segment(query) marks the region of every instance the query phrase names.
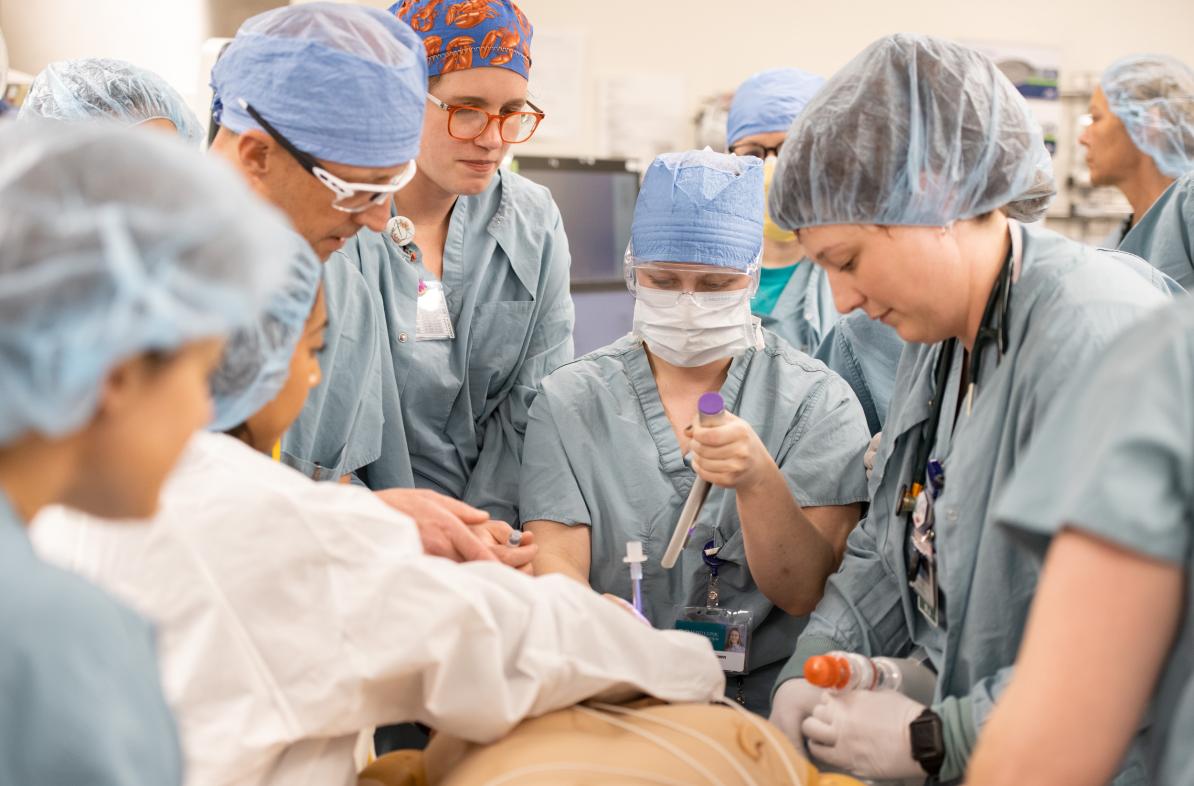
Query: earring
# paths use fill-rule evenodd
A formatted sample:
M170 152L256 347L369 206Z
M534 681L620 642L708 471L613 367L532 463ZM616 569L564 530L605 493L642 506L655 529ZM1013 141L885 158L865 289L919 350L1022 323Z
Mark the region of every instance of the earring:
M310 387L314 387L318 385L320 381L320 376L318 372L313 372L309 375L308 382Z

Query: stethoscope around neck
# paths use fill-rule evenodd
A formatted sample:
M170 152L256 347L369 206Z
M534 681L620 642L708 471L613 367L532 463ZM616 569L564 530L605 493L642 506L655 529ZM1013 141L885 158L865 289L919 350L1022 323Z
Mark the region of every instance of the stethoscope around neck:
M970 361L967 365L960 390L964 391L967 416L971 413L977 391L984 351L993 344L997 352L997 363L1001 361L1010 343L1008 315L1019 247L1017 234L1021 228L1013 225L1008 227L1012 235L1012 243L989 297L969 355ZM958 338L951 338L942 344L934 369L934 382L930 399L928 417L923 426L912 466L913 478L919 472L925 472L937 439L945 394L957 346ZM898 507L900 512L909 515L915 505L915 498L924 483L912 482L902 489Z

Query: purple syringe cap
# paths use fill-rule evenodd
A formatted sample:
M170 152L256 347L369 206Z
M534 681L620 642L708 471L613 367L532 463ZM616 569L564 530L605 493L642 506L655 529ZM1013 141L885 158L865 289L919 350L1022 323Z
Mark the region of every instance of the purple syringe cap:
M719 392L710 392L701 395L698 401L698 410L700 414L711 416L720 414L725 411L725 403L723 398Z

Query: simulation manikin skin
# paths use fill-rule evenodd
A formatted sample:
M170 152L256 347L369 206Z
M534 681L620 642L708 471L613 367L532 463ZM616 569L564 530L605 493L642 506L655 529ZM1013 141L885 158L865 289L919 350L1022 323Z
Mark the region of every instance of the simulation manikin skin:
M423 772L410 756L395 760L391 769L386 756L364 772L358 786L424 786L476 786L515 783L521 786L582 786L613 783L715 783L767 786L859 786L859 782L843 775L822 775L798 753L777 728L740 708L715 704L663 704L651 699L615 706L603 704L580 705L523 722L503 739L490 745L474 745L446 735L435 735L422 761Z

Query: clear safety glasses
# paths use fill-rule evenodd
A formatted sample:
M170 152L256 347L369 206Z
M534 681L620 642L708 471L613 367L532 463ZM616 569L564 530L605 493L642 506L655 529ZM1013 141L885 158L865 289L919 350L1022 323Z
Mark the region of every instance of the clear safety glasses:
M240 99L239 104L255 121L309 173L334 194L332 207L339 211L353 214L363 212L386 202L411 181L416 171L415 161L411 160L404 171L386 183L379 184L361 183L346 181L323 168L313 156L298 149L244 100Z
M757 287L757 276L747 273L709 265L686 263L629 263L626 268L628 287L634 296L648 298L655 306L672 307L689 298L701 307L716 307L740 302L752 296Z
M427 98L434 106L448 113L448 134L459 141L474 141L484 133L492 122L498 122L501 139L508 144L516 144L529 141L546 115L530 101L526 103L533 111L522 111L499 114L492 114L475 107L448 104L428 93Z

